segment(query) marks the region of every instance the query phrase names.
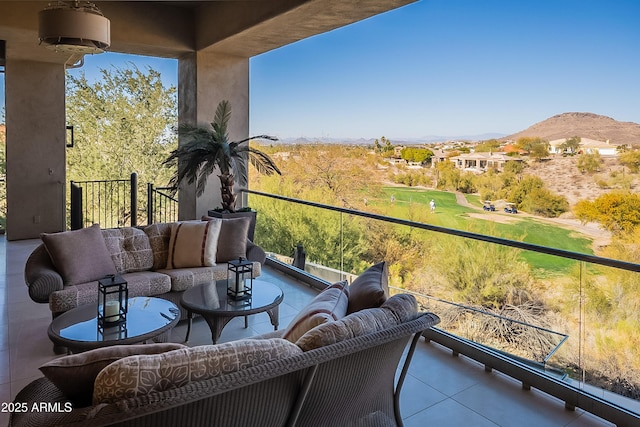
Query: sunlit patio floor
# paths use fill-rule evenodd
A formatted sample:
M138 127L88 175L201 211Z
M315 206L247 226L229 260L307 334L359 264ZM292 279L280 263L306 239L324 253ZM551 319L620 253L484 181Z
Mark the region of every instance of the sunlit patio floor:
M449 350L437 344L420 341L401 395L401 411L407 427L438 426L515 426L519 427L568 426L610 426L611 424L579 409L575 411L566 410L563 402L535 389L524 390L519 382L496 371L486 373L484 366L463 356L454 357ZM25 260L39 240L8 242L1 236L0 241L0 369L0 402L10 402L19 390L32 380L41 376L38 367L45 362L57 357L47 336L47 328L51 319L48 305L34 303L28 296L23 276ZM285 298L280 307L280 327L284 328L295 315L317 292L305 285L269 268L265 268L261 278L278 285L284 290ZM220 342L228 341L267 332L273 329L266 312L249 317L249 327L245 330L243 318L235 318L223 331ZM196 319L188 345L211 344L209 329L203 319ZM172 331L172 341L183 342L186 332L186 325L183 321ZM9 416L3 411L0 415L0 425L7 425Z

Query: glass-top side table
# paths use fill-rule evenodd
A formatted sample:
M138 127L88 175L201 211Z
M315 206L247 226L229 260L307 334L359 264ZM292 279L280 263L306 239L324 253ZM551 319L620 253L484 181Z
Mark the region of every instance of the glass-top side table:
M188 311L188 327L185 341L188 342L194 313L202 316L209 326L212 334L212 341L215 345L224 328L233 317L245 316L245 329L247 325L247 316L267 311L273 326L277 331L279 320L279 304L283 301L284 293L278 286L263 280L254 280L251 299L244 301L235 301L227 296L227 280L220 280L213 283L203 284L192 287L184 292L181 299L181 305Z
M161 298L149 297L135 297L128 299L128 309L126 322L122 325L109 327L102 333L98 330L97 315L97 308L95 304L89 304L77 307L62 314L54 319L50 325L48 331L49 336L56 345L67 347L70 352L80 352L107 346L141 343L150 340L170 331L180 321L180 312L178 307L171 302Z

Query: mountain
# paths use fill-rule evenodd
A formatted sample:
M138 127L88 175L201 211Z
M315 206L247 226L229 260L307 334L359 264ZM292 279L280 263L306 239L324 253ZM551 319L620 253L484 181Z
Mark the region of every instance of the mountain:
M517 140L522 137L539 137L548 141L576 136L601 141L609 140L611 144L619 145L626 144L630 146L635 145L640 145L640 124L632 122L621 122L609 117L592 113L572 112L566 112L537 123L522 131L508 136L501 139Z
M482 141L490 139L502 139L506 135L502 133L484 133L486 134L457 136L446 136L428 135L417 138L398 138L390 137L388 138L393 145L413 145L426 144L438 142L455 141ZM297 138L283 138L279 140L280 143L289 144L313 144L317 143L332 144L374 145L375 138L331 138L323 137L315 138L299 137Z

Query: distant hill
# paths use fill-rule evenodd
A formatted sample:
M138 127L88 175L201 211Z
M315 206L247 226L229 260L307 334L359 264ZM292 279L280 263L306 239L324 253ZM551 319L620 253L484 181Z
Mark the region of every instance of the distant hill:
M415 145L432 143L436 142L457 141L482 141L490 139L502 139L506 135L503 133L487 133L476 135L446 136L427 135L417 138L403 138L387 137L393 145ZM321 137L315 138L299 137L297 138L283 138L279 140L280 143L289 144L314 144L318 143L333 144L374 145L375 138L333 138Z
M623 122L604 116L591 113L569 112L557 115L537 123L522 131L503 138L502 139L516 140L522 137L539 137L548 141L576 136L602 141L609 140L611 144L620 145L624 144L640 146L640 124L632 122Z

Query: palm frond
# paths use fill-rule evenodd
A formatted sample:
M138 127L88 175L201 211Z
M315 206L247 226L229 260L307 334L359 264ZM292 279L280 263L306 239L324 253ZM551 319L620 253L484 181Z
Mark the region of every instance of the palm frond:
M250 147L249 152L249 160L251 163L257 170L260 174L271 175L275 173L281 175L281 171L279 170L277 166L268 155L261 151Z
M214 139L217 143L226 143L228 138L227 133L227 125L230 118L231 113L231 109L229 101L223 100L218 104L214 118L214 120L211 124L213 129Z

